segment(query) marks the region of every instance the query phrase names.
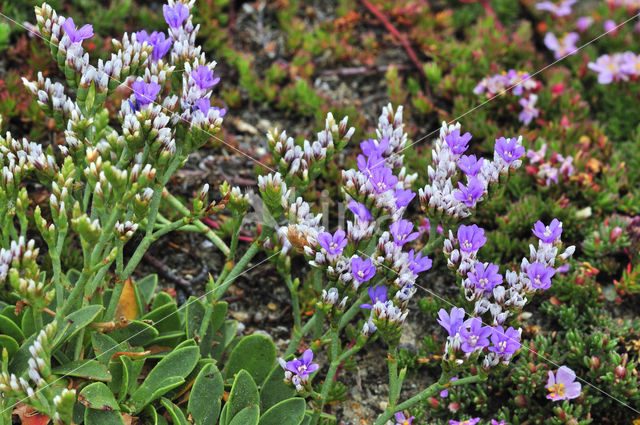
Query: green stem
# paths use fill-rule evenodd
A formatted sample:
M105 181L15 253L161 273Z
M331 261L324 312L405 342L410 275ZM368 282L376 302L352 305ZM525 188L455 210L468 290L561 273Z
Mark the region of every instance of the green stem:
M290 273L284 273L283 276L285 280L286 285L289 290L291 294L292 302L292 307L294 319L294 332L301 329L301 319L299 299L297 289L294 284Z
M246 267L250 260L259 252L260 246L257 242L254 242L240 259L230 272L226 280L216 287L213 293L214 294L213 298L216 300L220 299L224 293Z
M393 345L389 346L387 360L388 360L389 378L389 406L392 407L396 404L400 393L398 374L397 368L398 368L397 350L397 346Z
M463 385L480 382L486 380L487 376L485 375L475 375L454 381L445 382L443 383L442 377L440 381L433 384L413 397L395 406L388 406L386 411L377 419L374 425L384 425L397 412L408 409L436 393L448 388L455 386Z
M295 352L300 342L305 335L314 327L315 323L318 319L318 316L314 314L305 324L299 332L294 329L293 336L283 356L285 358L291 354Z
M316 425L321 415L337 371L341 362L339 357L340 344L338 330L336 329L330 329L330 335L331 339L330 352L331 361L329 369L322 386L320 397L316 402L317 406L316 410L310 421L309 425Z
M223 254L228 255L230 251L230 249L215 232L206 225L199 220L198 220L193 223L199 231L204 233L206 237L214 243L223 253ZM166 194L165 201L175 208L183 215L187 217L191 216L191 211L186 207L182 203L182 202L170 194Z
M116 284L112 292L109 304L107 309L104 315L104 321L108 321L113 320L117 307L118 303L124 287L124 283L122 282Z
M355 315L359 313L361 309L360 305L367 299L368 295L365 291L360 297L344 314L341 318L338 327L339 330L341 330L349 324L351 320L355 317Z

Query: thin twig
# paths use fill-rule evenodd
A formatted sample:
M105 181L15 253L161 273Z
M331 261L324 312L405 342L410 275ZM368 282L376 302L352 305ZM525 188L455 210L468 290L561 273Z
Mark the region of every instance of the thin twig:
M188 296L193 294L191 283L182 277L176 274L172 271L164 263L147 252L145 253L143 258L148 262L159 270L160 274L177 285L187 293Z

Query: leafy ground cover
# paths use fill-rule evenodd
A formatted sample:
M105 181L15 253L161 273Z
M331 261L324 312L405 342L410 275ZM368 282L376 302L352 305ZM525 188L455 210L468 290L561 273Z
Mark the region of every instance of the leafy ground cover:
M415 423L440 424L482 418L482 423L537 424L631 424L640 420L637 363L640 352L640 324L637 311L640 288L640 144L638 4L628 1L553 2L545 7L533 1L411 1L373 0L240 2L225 0L205 0L194 3L194 24L199 24L198 40L208 57L217 60L216 74L223 80L214 88L216 105L227 109L218 135L190 154L187 163L166 182L167 189L188 206L205 182L213 186L210 196L224 203L225 193L216 193L224 181L258 193L257 177L280 165L267 133L284 130L300 144L323 130L330 111L338 122L347 115L356 133L309 181L288 181L316 211L323 211L333 232L340 217L342 170L355 167L359 142L374 136L382 107L403 105L404 131L411 136L404 149L404 166L417 176L410 186L415 192L428 184L433 145L443 121L458 121L473 135L467 154L491 158L496 138L520 135L526 152L522 166L464 222L485 228L487 241L477 255L514 271L538 239L530 231L537 219L547 224L555 218L563 222L563 244L577 247L566 268L558 269L550 289L535 297L515 319L522 330L522 348L505 370L490 375L486 382L435 393L403 413ZM252 261L260 265L243 273L220 299L229 309L227 322L213 322L211 332L222 347L206 356L228 360L237 341L232 335L265 335L274 341L279 356L288 353L296 320L310 318L322 296L311 268L300 253L273 259L268 247ZM36 80L39 72L57 82L66 79L50 56L50 46L33 34L33 2L5 2L0 30L0 112L3 130L46 146L64 145L64 127L43 113L20 79ZM141 322L205 293L210 273L216 281L231 272L240 255L230 260L200 228L170 233L154 242L132 275L140 293L131 318ZM397 353L398 366L407 368L404 390L408 398L438 380L447 336L436 320L439 310L464 299L455 276L449 272L442 245L431 254L433 267L419 276ZM341 364L324 397L322 422L371 423L388 407L386 347L377 341ZM123 32L164 30L161 2L103 1L51 2L58 13L92 25L95 36L83 44L92 57L105 59ZM237 242L238 254L246 254L261 236L262 220L246 220L241 230L229 207L202 220L220 240ZM547 380L563 364L579 377L583 390L577 399L553 402L548 399ZM28 191L29 234L44 253L46 244L36 230L34 210L50 197L51 189L36 179L23 182ZM181 422L180 409L196 410L177 389L156 403L153 411L172 424ZM145 399L152 390L144 386L116 402L135 406L129 413L141 423L151 423ZM60 261L62 270L83 269L80 240L71 238ZM131 92L120 86L104 105L112 119ZM415 249L425 247L438 230L418 221L422 231ZM180 354L196 360L194 345L174 335ZM200 363L182 374L186 382L196 382L197 376L210 366ZM123 248L123 257L131 258L144 235L136 234ZM163 204L159 211L171 222L181 217L174 204ZM310 336L298 340L294 351L299 354L319 343ZM190 316L159 330L165 336L190 324ZM330 363L328 353L318 348L315 359L326 373ZM47 256L40 256L38 265L51 276L55 266ZM343 335L343 345L356 344L357 327ZM412 218L422 214L418 201L406 208ZM154 295L153 274L158 274L163 295ZM233 376L231 360L221 374L225 381ZM299 312L294 312L292 293L299 297ZM256 337L248 343L272 347ZM251 370L254 381L269 380ZM136 345L154 346L152 338ZM105 271L115 282L116 270ZM148 380L149 370L137 371ZM2 299L9 308L16 303Z

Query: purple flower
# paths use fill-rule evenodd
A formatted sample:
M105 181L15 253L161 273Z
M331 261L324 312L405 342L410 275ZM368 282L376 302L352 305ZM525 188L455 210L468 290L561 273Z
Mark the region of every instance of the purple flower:
M446 310L442 309L439 310L438 315L439 319L436 321L448 332L449 336L453 337L458 333L464 322L464 318L466 314L465 310L463 308L453 307L450 313L447 313Z
M493 346L489 347L489 350L501 355L513 355L520 347L520 333L510 326L505 332L503 326L497 326L492 328L491 341Z
M575 381L576 376L574 371L565 366L561 366L558 370L555 376L550 370L548 373L548 380L545 388L549 391L547 398L554 401L567 400L579 397L581 393L581 384Z
M393 176L392 170L383 166L372 169L369 179L372 184L375 191L379 194L383 193L389 190L394 189L398 182L398 178L394 175Z
M311 349L307 349L303 354L301 359L295 359L286 363L286 369L299 377L304 381L308 379L309 374L315 372L320 366L316 363L311 363L313 359L313 352Z
M448 389L447 389L440 391L440 397L444 398L448 397ZM453 377L449 380L452 382L458 379L457 377Z
M631 52L626 52L622 54L622 64L620 67L621 71L630 76L640 76L640 55L636 55Z
M468 132L461 136L459 129L455 129L449 134L444 138L447 144L452 152L457 155L464 153L468 147L468 143L472 137Z
M206 90L216 85L220 81L219 77L214 78L213 76L214 72L204 65L200 65L190 74L200 89Z
M525 154L525 148L519 144L517 138L513 138L507 139L503 137L496 139L495 150L506 163L510 164L521 157Z
M424 271L429 270L432 266L432 260L426 256L422 258L422 253L419 252L418 254L414 256L414 251L413 249L408 252L409 268L416 275Z
M189 8L181 3L177 3L172 7L168 5L163 5L163 13L166 23L172 28L177 28L181 26L184 21L188 18L189 14Z
M396 208L400 208L405 207L412 201L416 194L409 189L403 190L405 189L396 189L395 194Z
M497 420L493 419L491 421L491 425L506 425L505 421L503 420L502 419L499 423Z
M477 317L473 317L473 318L466 320L460 328L459 332L462 341L461 348L465 353L470 353L476 350L489 346L489 339L488 339L492 332L492 328L489 326L482 326L482 321Z
M414 225L406 219L402 219L391 224L390 229L392 235L394 239L394 243L399 246L402 246L406 243L412 241L416 239L420 236L419 232L413 232Z
M604 23L604 29L607 33L611 32L615 30L617 25L616 24L613 20L606 20Z
M150 46L152 47L152 59L155 61L162 59L168 52L172 44L172 39L167 39L164 33L162 32L153 31L150 35L144 30L136 32L136 37L138 42L142 43L146 42Z
M502 274L498 273L499 267L492 263L485 264L477 262L473 271L468 272L467 276L476 288L482 289L484 292L488 292L492 291L494 287L500 285L503 280Z
M196 108L202 112L205 116L208 115L209 110L215 110L219 111L219 116L222 117L226 114L226 109L224 108L212 107L210 103L210 99L208 98L200 98L196 103Z
M416 418L414 416L408 417L410 418L405 417L404 413L402 412L396 412L394 416L396 421L396 425L412 425L412 421Z
M475 177L481 171L484 159L482 158L476 159L476 155L463 155L458 159L457 164L460 169L469 177Z
M574 32L570 32L558 40L554 34L549 32L545 35L544 42L545 46L549 49L554 52L555 59L559 59L565 56L571 55L576 53L579 49L575 45L579 38L578 34Z
M598 73L598 83L603 84L609 84L614 81L626 81L628 78L627 74L624 69L625 65L624 56L619 53L611 55L606 54L601 56L595 62L589 62L587 66L590 69Z
M467 419L468 420L460 421L450 420L449 423L451 425L476 425L480 420L479 416L475 418Z
M486 238L484 235L484 229L481 228L474 224L470 226L462 225L458 228L457 237L459 242L460 250L466 252L475 252L479 250L486 242Z
M365 303L360 305L361 308L370 309L375 305L378 301L384 303L387 301L387 287L383 285L379 285L374 288L369 286L368 293L372 304Z
M157 96L161 89L160 85L154 82L146 83L142 79L138 79L131 86L133 90L136 102L136 109L138 109L154 102Z
M577 29L581 32L582 32L586 31L593 22L594 21L592 17L587 16L583 16L583 17L578 18L576 22Z
M351 261L351 271L354 279L361 283L369 280L375 275L376 271L376 267L372 263L371 258L364 260L359 257L354 257Z
M536 5L536 9L550 12L558 17L562 17L571 14L571 9L572 5L578 1L576 0L563 0L557 5L550 1L545 1L541 2Z
M547 243L553 243L556 239L560 237L562 233L562 222L555 218L551 222L549 226L545 226L541 220L537 221L534 226L532 230L535 236L537 236L542 242Z
M471 177L469 180L468 187L461 183L463 182L458 182L459 190L454 191L454 198L461 202L464 202L467 207L473 207L478 199L483 195L484 191L484 185L479 179L475 177Z
M357 164L359 171L360 171L369 177L371 177L373 170L377 168L383 167L386 161L382 157L377 155L373 155L366 157L360 153L357 158Z
M358 202L352 199L348 204L348 209L357 217L362 221L370 221L372 218L371 214L364 204Z
M70 38L71 42L76 43L81 42L85 39L91 38L94 34L92 25L86 24L79 29L74 24L73 18L67 17L62 26L65 32Z
M369 139L360 143L360 147L363 154L367 157L375 156L376 157L381 157L385 152L389 145L389 138L382 138L378 144L374 139Z
M343 250L349 241L345 238L346 234L342 229L337 229L333 236L327 232L323 232L318 235L317 239L320 245L331 255L337 255L341 254Z
M551 279L556 271L553 267L548 267L543 264L535 262L529 265L527 269L527 274L531 282L532 287L536 289L540 289L547 290L551 285Z
M527 125L535 118L539 116L539 110L535 106L538 96L534 94L530 94L528 98L523 98L519 100L519 103L523 108L518 117L518 120L526 125Z

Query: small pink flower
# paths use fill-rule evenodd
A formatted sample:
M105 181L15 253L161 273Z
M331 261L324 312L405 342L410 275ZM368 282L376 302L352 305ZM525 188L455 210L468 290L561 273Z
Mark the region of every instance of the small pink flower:
M547 398L553 401L570 400L579 397L581 394L581 384L575 381L576 376L574 371L565 366L561 366L558 370L555 376L550 370L548 373L548 380L545 388L549 391Z

